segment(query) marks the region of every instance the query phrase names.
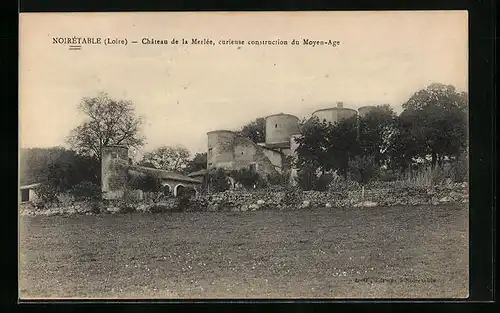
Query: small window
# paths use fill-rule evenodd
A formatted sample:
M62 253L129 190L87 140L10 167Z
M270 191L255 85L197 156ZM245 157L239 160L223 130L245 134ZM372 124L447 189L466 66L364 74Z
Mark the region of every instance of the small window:
M115 159L119 157L118 156L117 152L112 152L111 154L111 158Z
M275 128L279 127L278 126L278 124L275 124Z
M242 151L241 154L242 155L245 153Z
M212 154L212 148L209 148L208 151L209 154Z

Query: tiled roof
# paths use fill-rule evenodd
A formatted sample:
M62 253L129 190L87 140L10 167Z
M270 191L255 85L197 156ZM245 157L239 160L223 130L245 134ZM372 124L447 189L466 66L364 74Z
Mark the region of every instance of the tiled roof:
M26 189L30 189L35 188L41 185L40 183L37 183L33 184L21 186L20 187L21 190Z
M208 171L206 170L208 169L201 169L203 170L196 171L188 174L188 177L191 177L202 176L206 175Z
M179 173L153 168L141 166L130 166L129 168L133 170L135 170L143 172L149 172L157 174L161 179L172 180L187 182L196 183L200 183L200 181L196 179L189 177Z

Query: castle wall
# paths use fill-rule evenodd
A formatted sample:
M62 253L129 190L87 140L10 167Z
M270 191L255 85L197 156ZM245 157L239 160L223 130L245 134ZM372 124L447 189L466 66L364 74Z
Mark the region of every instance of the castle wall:
M249 139L238 135L229 131L215 131L208 133L209 149L207 156L207 163L208 168L223 168L227 170L237 170L243 168L248 168L251 166L256 165L257 172L264 176L268 174L281 170L281 153L267 149L256 144Z
M272 164L276 169L279 173L281 171L283 164L283 159L284 153L274 150L265 148L262 149L265 156L269 159Z
M276 154L281 155L277 151L275 155L271 152L266 152L268 149L261 147L249 139L237 135L234 142L234 160L233 169L248 168L252 164L257 164L256 168L258 173L264 176L268 174L273 173L279 170L278 166L281 167L281 157L278 161Z

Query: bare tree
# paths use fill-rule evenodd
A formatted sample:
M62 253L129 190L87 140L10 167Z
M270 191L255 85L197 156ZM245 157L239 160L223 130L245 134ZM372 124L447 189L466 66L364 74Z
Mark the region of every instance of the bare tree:
M72 148L81 154L90 156L100 160L102 147L109 145L124 145L136 147L144 146L145 138L139 134L143 123L143 118L135 116L135 110L134 105L131 101L119 100L115 100L105 93L101 92L95 97L91 97L83 98L78 108L82 112L86 115L87 119L80 125L71 131L68 142Z

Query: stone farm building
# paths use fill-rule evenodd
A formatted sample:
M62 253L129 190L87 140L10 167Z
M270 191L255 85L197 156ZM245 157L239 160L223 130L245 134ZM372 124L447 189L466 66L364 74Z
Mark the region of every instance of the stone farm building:
M102 151L101 172L101 186L103 194L103 198L108 199L114 199L122 197L128 185L128 180L130 176L137 176L146 175L152 173L157 175L161 180L161 184L171 192L176 197L181 189L190 187L195 189L202 183L201 179L192 178L181 174L147 167L132 165L128 164L128 147L120 145L106 146Z
M23 203L35 201L39 198L38 197L36 190L40 185L40 183L37 183L33 184L20 186L20 199L21 203Z

